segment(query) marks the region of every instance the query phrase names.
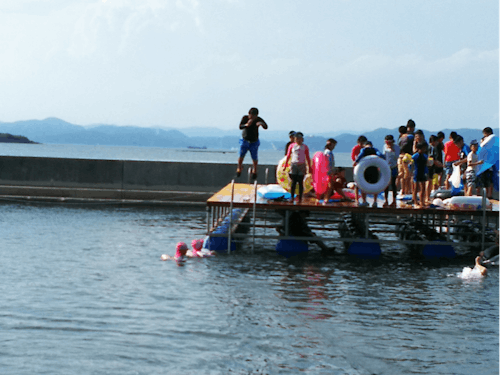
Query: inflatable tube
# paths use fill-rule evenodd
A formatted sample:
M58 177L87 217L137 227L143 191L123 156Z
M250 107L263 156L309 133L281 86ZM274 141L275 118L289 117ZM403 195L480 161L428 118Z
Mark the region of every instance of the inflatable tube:
M342 189L346 197L351 199L354 200L355 198L355 192L351 189L343 188L345 189ZM343 198L336 192L329 198L332 200L340 200Z
M434 199L436 198L445 199L450 198L454 196L461 196L465 195L463 190L453 189L444 189L440 188L430 193L430 198Z
M391 171L387 162L383 159L375 155L371 155L363 158L356 166L354 170L354 179L359 189L366 193L377 194L384 191L391 181ZM366 177L366 173L369 168L376 168L378 171L378 179L375 181L367 181Z
M482 206L483 202L483 198L480 196L455 196L450 199L448 205L449 205L449 209L454 210L480 210L484 208ZM491 202L486 197L486 208L491 208Z
M277 184L270 184L262 187L257 190L257 194L261 197L265 199L272 200L284 198L285 199L290 199L292 195L283 188Z
M410 194L406 194L404 195L398 194L396 198L398 200L404 201L408 201L413 199L413 196Z
M283 165L287 157L281 159L278 165L276 173L276 178L280 186L290 193L291 189L291 180L289 176L290 168L288 165L284 171L283 169ZM312 185L312 177L310 173L305 175L304 182L304 194L305 194L312 190L313 186ZM295 194L298 195L298 186L297 186Z
M328 182L329 162L327 156L323 152L319 151L314 154L312 162L313 168L312 174L313 184L313 188L319 198L322 195L327 191L328 187Z
M499 148L500 150L499 138L493 134L484 139L481 143L481 147L478 152L478 160L484 160L484 164L480 166L477 175L479 175L492 166L495 165L497 170L499 169Z

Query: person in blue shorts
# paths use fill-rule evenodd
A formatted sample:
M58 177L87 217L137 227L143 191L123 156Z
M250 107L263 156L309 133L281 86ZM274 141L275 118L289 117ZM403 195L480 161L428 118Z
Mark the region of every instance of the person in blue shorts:
M268 129L268 126L262 118L258 116L259 112L257 108L250 108L248 115L243 116L239 126L240 130L242 130L242 139L240 139L240 149L238 161L238 165L236 173L238 178L241 174L243 161L247 152L250 151L253 163L252 176L253 180L257 178L258 152L258 148L260 144L258 129L261 125L263 129Z
M426 184L428 177L428 165L427 167L428 159L427 150L428 148L427 143L418 143L415 147L417 151L412 157L414 164L413 191L413 200L415 208L422 208L426 206ZM420 190L420 204L417 204L417 194Z

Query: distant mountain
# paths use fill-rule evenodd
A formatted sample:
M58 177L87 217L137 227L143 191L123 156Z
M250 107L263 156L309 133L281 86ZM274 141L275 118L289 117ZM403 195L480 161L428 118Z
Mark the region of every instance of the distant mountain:
M242 133L237 129L226 131L215 128L205 128L195 127L179 130L171 128L148 128L133 126L120 126L99 124L91 126L82 126L69 123L57 118L48 118L44 120L32 120L12 122L0 122L0 133L15 134L20 134L38 143L131 146L182 148L190 146L212 149L235 149L239 147L239 140ZM338 134L338 131L332 131L331 136L326 133L318 134L305 133L305 142L312 152L323 149L327 139L333 136L338 142L335 152L349 152L356 143L359 133L348 133ZM272 130L260 130L261 150L284 150L285 145L288 141L288 131ZM392 134L396 139L398 135L397 127L393 129L382 128L363 133L378 148L383 148L384 138L387 134ZM474 139L480 139L482 135L481 131L476 129L460 129L455 131L462 135L467 143ZM443 129L447 138L451 129ZM424 131L427 139L431 132ZM495 134L499 133L498 129L494 129Z

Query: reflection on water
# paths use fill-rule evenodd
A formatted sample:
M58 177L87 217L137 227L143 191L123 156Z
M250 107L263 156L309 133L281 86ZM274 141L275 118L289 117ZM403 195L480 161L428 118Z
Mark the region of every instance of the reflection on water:
M205 227L204 210L103 208L4 204L0 206L0 225L2 236L0 252L4 272L0 273L0 368L2 374L65 373L149 374L162 373L243 373L401 374L406 373L445 374L498 373L498 270L492 270L488 277L468 283L456 276L469 261L460 260L440 265L414 264L408 259L390 258L373 262L338 257L325 260L315 254L302 261L287 261L273 253L272 245L260 244L254 254L243 249L238 253L205 259L190 259L184 267L177 267L175 262L161 262L158 257L164 253L174 254L176 242L202 237Z

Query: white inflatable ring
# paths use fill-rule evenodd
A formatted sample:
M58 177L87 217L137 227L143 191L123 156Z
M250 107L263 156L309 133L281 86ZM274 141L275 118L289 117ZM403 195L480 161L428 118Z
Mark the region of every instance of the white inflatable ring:
M453 210L482 210L483 198L480 196L453 196L449 201L449 208ZM491 202L486 197L486 208L491 208Z
M382 192L386 189L389 184L391 180L391 170L387 162L383 159L375 155L371 155L363 158L356 166L353 173L354 179L359 189L366 193L375 194ZM371 167L374 167L378 169L379 173L379 180L375 183L371 183L365 180L365 174L366 170Z

